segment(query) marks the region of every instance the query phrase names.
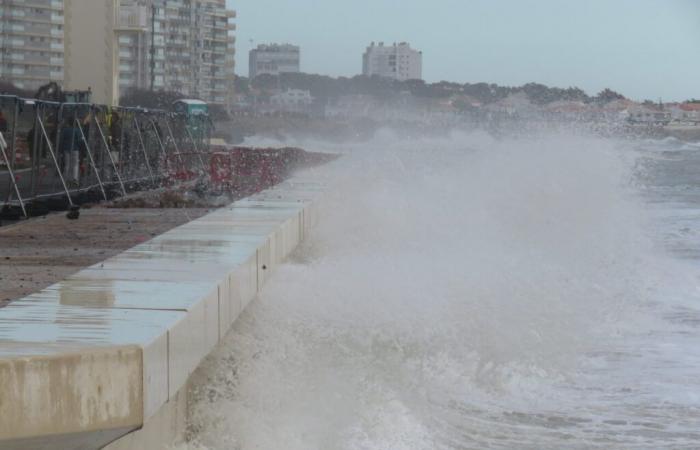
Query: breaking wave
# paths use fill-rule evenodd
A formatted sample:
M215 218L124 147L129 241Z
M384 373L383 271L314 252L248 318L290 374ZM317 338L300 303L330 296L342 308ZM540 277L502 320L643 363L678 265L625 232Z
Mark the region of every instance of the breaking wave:
M561 136L526 139L495 139L485 134L455 134L443 139L404 140L386 131L366 144L339 146L345 157L317 172L330 186L320 205L320 223L287 264L281 266L226 339L195 375L188 449L279 449L684 448L700 443L700 354L696 278L687 264L670 256L655 241L644 201L639 197L637 155L629 145L609 140Z

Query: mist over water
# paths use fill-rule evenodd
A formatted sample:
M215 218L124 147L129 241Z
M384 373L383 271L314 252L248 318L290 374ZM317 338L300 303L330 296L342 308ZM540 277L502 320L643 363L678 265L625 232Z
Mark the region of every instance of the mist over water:
M646 186L654 180L653 167L639 162L647 154L630 144L601 139L565 136L496 140L485 134L453 135L442 139L404 140L387 132L364 144L342 146L345 157L317 172L330 186L320 205L320 224L287 264L280 266L260 296L241 317L230 334L195 376L195 403L191 412L191 449L271 449L692 448L700 443L700 318L695 267L666 249L666 237L649 205Z

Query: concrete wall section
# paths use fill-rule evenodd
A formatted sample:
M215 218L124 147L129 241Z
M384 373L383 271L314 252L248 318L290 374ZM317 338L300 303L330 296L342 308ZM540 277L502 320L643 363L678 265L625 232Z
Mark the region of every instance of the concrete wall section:
M147 421L142 428L119 439L106 446L104 450L172 450L172 442L184 440L186 427L187 405L187 386L185 386L175 397L161 407L156 414Z
M183 394L189 376L224 336L239 315L261 289L275 267L283 261L305 236L313 216L312 203L324 187L315 181L296 178L175 229L108 260L85 269L63 281L0 310L0 449L98 449L138 429L108 448L160 448L184 417Z
M65 448L90 448L91 440L107 441L140 427L143 422L142 350L136 346L126 347L113 347L107 350L47 355L37 355L0 360L0 436L11 437L0 444L2 449Z

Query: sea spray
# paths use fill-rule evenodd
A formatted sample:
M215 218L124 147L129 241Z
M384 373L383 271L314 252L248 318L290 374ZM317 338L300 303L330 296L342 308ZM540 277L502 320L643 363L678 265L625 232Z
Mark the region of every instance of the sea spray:
M441 139L403 140L386 131L366 144L341 146L345 157L325 169L315 169L330 185L320 205L320 223L287 264L280 267L225 340L195 375L190 420L191 449L344 449L523 448L658 447L668 443L683 446L697 438L692 423L700 421L699 400L673 395L698 387L698 381L674 375L700 368L698 352L664 315L674 309L669 291L686 300L695 293L688 277L673 277L679 266L653 244L644 205L634 189L635 154L626 145L609 140L562 136L526 139L495 139L485 134L453 135ZM677 372L664 372L665 358L675 358L684 353Z

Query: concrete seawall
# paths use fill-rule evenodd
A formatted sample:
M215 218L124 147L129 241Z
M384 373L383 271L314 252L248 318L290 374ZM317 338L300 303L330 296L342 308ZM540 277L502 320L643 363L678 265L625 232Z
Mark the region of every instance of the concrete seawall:
M87 268L42 291L16 301L0 311L0 449L93 449L164 448L184 427L187 380L206 355L217 345L242 311L262 287L272 271L301 242L315 218L314 200L324 187L315 180L297 177L174 229L106 261Z

